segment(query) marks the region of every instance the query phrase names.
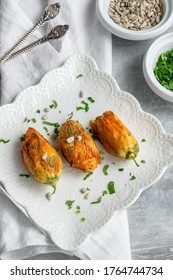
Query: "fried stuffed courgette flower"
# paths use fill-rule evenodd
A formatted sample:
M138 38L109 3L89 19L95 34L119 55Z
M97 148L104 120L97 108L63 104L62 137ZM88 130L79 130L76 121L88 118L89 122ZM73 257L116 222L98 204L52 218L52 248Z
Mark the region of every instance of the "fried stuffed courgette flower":
M83 171L84 172L88 172L94 170L101 162L100 152L97 148L93 140L89 134L77 121L72 120L68 120L64 123L63 123L60 129L59 134L59 141L62 152L64 156L70 164L71 166L79 169Z
M33 128L29 127L25 135L25 140L22 146L21 150L21 154L23 158L24 163L29 172L36 180L42 184L46 184L51 186L55 189L54 190L52 194L54 194L56 190L56 185L58 180L61 175L62 169L62 162L60 157L57 152L50 144L38 131Z
M95 120L91 120L90 123L92 129L94 134L95 134L106 150L109 153L118 157L126 159L133 159L136 163L135 159L138 154L139 150L139 146L137 141L130 131L128 129L115 114L111 111L105 111L102 116L98 116Z

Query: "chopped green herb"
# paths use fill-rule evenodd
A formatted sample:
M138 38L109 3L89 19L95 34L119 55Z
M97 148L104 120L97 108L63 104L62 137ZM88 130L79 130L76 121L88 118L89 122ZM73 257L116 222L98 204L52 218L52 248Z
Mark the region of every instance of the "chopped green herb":
M39 110L37 110L36 113L40 114L41 111Z
M78 208L75 213L78 214L82 213L81 212L80 208L79 210Z
M85 180L93 174L93 172L90 172L82 179Z
M47 134L48 132L48 128L47 127L43 127L43 128L46 132Z
M146 142L146 140L144 138L140 141L142 142Z
M124 170L124 168L119 168L118 171L123 172Z
M97 204L101 202L102 200L102 196L100 196L97 200L90 203L91 204Z
M85 112L88 112L89 110L89 105L86 101L82 100L81 102L84 106L85 104L85 107L79 106L80 107L76 107L77 112L79 110L85 110Z
M74 146L70 146L68 149L69 151L70 149L70 151L74 149Z
M91 188L87 187L87 190L90 191L90 189Z
M34 123L36 123L36 119L34 118L33 118L30 120Z
M68 113L68 119L66 120L68 120L72 119L73 115L73 113L72 111L69 115Z
M25 134L21 136L20 139L21 142L25 141Z
M111 163L115 165L117 163L113 162Z
M137 178L134 176L135 175L131 176L130 180L135 180Z
M72 136L73 134L73 130L70 128L68 132L68 136Z
M60 110L57 112L61 113L63 111Z
M83 77L83 74L80 74L76 76L76 79Z
M167 89L171 91L173 91L173 50L169 50L160 55L158 60L154 69L154 74L156 78L161 85Z
M80 209L80 206L78 205L77 204L76 209Z
M111 180L108 184L108 188L109 194L112 194L116 193L114 185L114 182L112 181Z
M85 216L84 218L83 216L81 219L82 222L85 222L86 220Z
M57 156L55 155L51 157L49 161L51 167L55 166L54 165L54 160L55 160Z
M100 155L103 155L104 153L104 152L100 150Z
M0 139L0 143L4 143L5 144L9 142L10 140L11 139L6 140L2 139Z
M145 164L147 162L145 160L141 160L141 163Z
M53 104L49 105L49 106L52 110L53 108L56 109L58 105L56 101L54 100L53 99Z
M25 122L29 123L31 121L34 123L36 123L36 119L34 118L30 119L26 117L23 122L25 123Z
M78 107L76 107L77 112L78 111L80 110L84 110L86 109L80 106Z
M91 97L86 98L92 103L94 103L96 101Z
M54 128L54 132L57 136L59 133L59 128L57 127Z
M28 174L19 174L20 177L24 177L29 178L31 176Z
M102 193L103 196L108 194L108 191L106 190L105 189Z
M105 165L103 168L103 173L106 175L108 175L108 171L107 173L109 166L110 165Z
M76 201L74 200L68 200L64 203L68 206L68 209L71 209L73 205L73 203Z
M90 133L92 138L94 139L92 140L98 140L97 136L93 133L92 129L89 129L89 133Z
M54 123L46 121L43 121L43 124L50 126L58 127L61 126L57 123Z

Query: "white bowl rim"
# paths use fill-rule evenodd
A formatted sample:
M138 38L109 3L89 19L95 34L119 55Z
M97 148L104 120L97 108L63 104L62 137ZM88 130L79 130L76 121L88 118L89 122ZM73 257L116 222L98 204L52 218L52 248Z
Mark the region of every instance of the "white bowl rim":
M108 8L108 6L111 0L97 0L96 5L97 14L99 19L105 28L107 29L113 34L117 36L125 39L134 40L144 40L152 38L158 36L168 29L171 25L173 21L173 13L169 12L170 8L172 8L173 10L173 0L161 0L164 2L165 6L165 13L160 23L158 24L154 27L149 29L138 31L129 30L124 28L123 28L117 24L115 24L108 14L107 9L103 9L104 2Z
M164 99L168 101L173 102L173 92L167 89L160 84L156 78L153 71L153 64L154 54L158 52L158 50L167 45L167 44L172 42L172 46L173 44L173 32L171 32L161 36L152 43L146 53L143 59L143 70L144 76L147 82L153 91L158 95ZM159 56L163 53L162 51Z

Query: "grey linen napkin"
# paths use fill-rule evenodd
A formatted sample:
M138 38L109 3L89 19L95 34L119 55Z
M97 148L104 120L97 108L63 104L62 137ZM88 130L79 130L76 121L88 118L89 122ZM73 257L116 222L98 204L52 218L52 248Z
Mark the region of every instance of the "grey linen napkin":
M19 56L13 60L6 63L1 67L1 99L3 104L12 102L17 95L24 88L37 84L41 80L42 76L52 69L62 65L69 56L73 54L83 53L92 56L96 61L100 69L111 74L112 62L111 35L104 29L97 19L94 0L86 0L82 1L78 0L73 1L69 0L65 0L61 2L61 11L58 17L36 33L27 43L39 38L44 34L51 30L53 26L60 24L70 24L70 29L67 35L60 40L45 44ZM0 186L0 259L22 259L31 257L40 254L54 252L62 252L47 236L38 229L27 216L24 209L15 203L8 195L5 190L5 186ZM128 226L126 211L122 211L111 219L111 221L102 229L92 235L80 249L70 254L82 259L131 259ZM27 0L1 0L0 19L0 57L2 57L33 25L39 17L46 6L55 1ZM63 252L64 253L69 254L69 252Z

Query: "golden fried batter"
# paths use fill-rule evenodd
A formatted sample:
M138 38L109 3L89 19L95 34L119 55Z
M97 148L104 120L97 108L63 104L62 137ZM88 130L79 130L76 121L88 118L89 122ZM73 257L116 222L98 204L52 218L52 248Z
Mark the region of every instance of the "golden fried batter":
M30 174L38 181L43 184L47 184L52 186L54 189L53 194L54 192L55 194L57 181L58 181L61 174L62 168L62 162L60 157L57 152L50 144L38 131L33 128L29 127L27 131L25 136L25 140L22 146L21 150L21 154L23 158L24 163Z
M88 172L94 170L101 162L101 160L100 153L95 144L93 140L86 130L76 121L72 120L68 120L64 123L63 123L60 129L59 136L59 141L62 152L64 156L71 165L73 167L80 169L84 172Z
M98 116L95 120L91 120L90 123L92 129L94 134L96 135L104 147L107 151L109 153L118 157L128 159L134 159L138 154L139 150L139 146L137 141L130 131L128 129L115 114L111 111L105 111L102 116Z

